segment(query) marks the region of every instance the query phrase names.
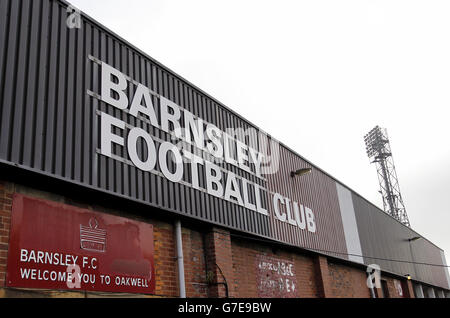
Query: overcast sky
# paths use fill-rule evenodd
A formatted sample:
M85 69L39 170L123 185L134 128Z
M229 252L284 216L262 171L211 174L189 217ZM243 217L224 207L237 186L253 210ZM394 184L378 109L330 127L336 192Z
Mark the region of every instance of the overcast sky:
M382 207L376 170L366 156L363 136L376 125L387 128L402 194L412 228L445 250L450 263L450 123L450 1L362 1L332 1L192 0L70 0L74 5L154 58L208 93L324 170L378 206Z

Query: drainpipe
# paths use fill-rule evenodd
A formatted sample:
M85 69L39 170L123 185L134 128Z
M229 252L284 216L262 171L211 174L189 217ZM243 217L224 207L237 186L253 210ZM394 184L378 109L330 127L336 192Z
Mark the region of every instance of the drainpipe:
M178 219L175 224L176 241L177 253L178 269L179 291L179 297L182 298L186 298L185 283L184 264L183 253L182 238L181 227L181 223Z
M375 287L372 280L371 274L368 272L367 271L368 276L367 281L366 281L370 291L371 297L372 298L377 298L376 295L375 291Z
M373 286L370 288L369 289L371 294L371 298L376 298L376 296L375 291Z

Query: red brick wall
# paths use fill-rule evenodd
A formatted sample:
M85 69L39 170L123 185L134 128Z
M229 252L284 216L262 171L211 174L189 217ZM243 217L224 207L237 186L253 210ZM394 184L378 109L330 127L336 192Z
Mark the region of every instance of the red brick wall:
M318 297L328 298L333 297L332 290L330 271L328 265L328 261L326 257L321 255L315 257L314 261L316 277L316 283L318 290L318 294L317 292Z
M256 246L251 245L232 240L232 254L234 278L231 285L234 294L244 298L251 297L258 297L258 293L256 279L256 274L255 259L257 252L262 253L262 251L258 251Z
M156 295L173 297L178 296L178 292L176 264L176 249L174 241L174 237L173 226L165 224L154 224L154 258L156 281L155 291Z
M174 226L169 224L156 222L152 224L154 225L155 268L156 272L156 295L162 296L179 297L178 274L178 268L175 239ZM186 295L188 297L207 297L207 291L205 265L205 256L203 252L203 239L201 233L187 228L182 228L183 249Z
M156 282L155 296L178 297L179 293L177 264L174 231L174 225L152 220L141 219L139 220L153 224L154 236L154 255ZM183 228L183 243L187 297L207 297L205 265L204 259L202 233ZM0 288L5 287L8 247L12 205L12 198L14 191L14 185L0 180ZM55 199L54 195L48 197L44 194L40 193L36 195L45 199ZM107 213L111 211L102 211L102 208L96 207L99 211ZM124 214L113 211L119 215ZM60 198L63 202L65 198ZM82 202L79 206L83 206Z
M371 297L370 292L366 284L367 277L365 272L360 269L350 267L345 265L328 262L328 266L330 274L331 293L331 297L362 298ZM402 282L406 282L406 279L395 278L388 276L382 275L381 280L386 281L389 295L386 297L393 298L402 298L395 286L394 280L396 279L402 286L403 294L408 295L408 284L401 284ZM378 297L382 297L383 293L380 289L377 292Z
M7 255L8 251L9 235L11 220L12 201L13 189L13 185L6 182L0 181L0 288L5 286L6 277Z
M317 278L317 269L313 257L299 254L294 254L294 259L296 268L296 272L297 280L299 286L298 291L298 297L305 298L313 298L320 297L320 290L321 286L319 286Z
M406 297L411 298L415 298L414 290L413 285L411 280L406 280L406 282L401 286L404 286L403 291L407 290Z
M325 297L351 297L366 298L370 297L370 292L366 284L366 273L362 270L345 265L328 262L326 257L320 256L303 255L299 253L294 253L283 251L277 251L275 254L270 247L257 244L246 243L241 240L232 240L232 250L234 277L235 277L233 284L234 293L240 297L259 297L257 286L257 269L255 265L255 260L258 254L263 254L271 257L289 260L294 262L297 286L297 297L304 298Z
M232 287L232 282L234 281L234 277L231 242L230 233L225 230L217 228L212 228L209 233L206 234L205 239L205 250L207 262L207 270L208 280L211 284L208 289L209 293L208 294L209 297L226 297L226 287L222 284L216 284L226 282L228 286L228 296L232 297L236 296Z
M158 296L173 297L179 297L178 272L178 268L175 237L174 226L170 224L159 222L152 222L154 229L154 255L156 278L156 284L155 293ZM198 298L201 297L207 297L208 293L208 287L206 283L205 257L203 245L203 233L186 228L182 228L183 250L185 278L186 296Z
M390 298L404 298L399 293L395 286L394 280L396 280L401 283L401 280L399 279L395 279L391 277L382 276L382 280L385 280L387 284L388 288L389 295L387 296ZM402 285L403 296L404 295L409 292L406 289L405 291L406 286ZM379 295L383 294L379 292L378 295Z
M203 239L203 235L204 234L184 228L182 229L183 245L183 252L185 268L185 276L186 296L196 298L203 297L207 297L208 293L208 287L206 283L206 278L205 257L203 245L204 245Z
M231 236L229 231L218 228L212 228L205 232L182 227L186 293L188 297L225 297L225 288L221 285L215 285L210 283L225 282L219 268L225 277L228 284L230 297L245 297L256 298L262 296L258 289L260 282L261 274L258 270L257 260L262 258L284 260L290 264L294 263L295 277L295 297L370 297L370 292L366 285L366 274L364 270L332 262L324 256L305 254L279 249L274 249L268 244L246 240ZM156 281L155 296L168 297L179 297L178 277L174 225L169 223L140 218L140 221L149 222L154 226L154 253ZM14 184L0 181L0 289L5 286L7 258L12 205L12 197L15 190ZM386 280L390 297L399 297L393 277L383 275L382 279ZM70 201L70 199L48 194L37 194L45 199L55 200ZM105 211L100 207L94 207L98 211L126 216L124 211ZM19 186L17 191L24 191Z
M366 280L367 279L365 271L347 266L345 265L328 262L331 293L330 297L341 298L341 297L348 298L366 298L371 297L369 288L367 287Z
M264 255L271 258L286 260L294 263L295 269L296 292L295 290L296 297L318 297L319 293L316 277L316 270L313 258L304 255L282 251L273 252L271 248L266 245L249 243L238 239L232 241L232 251L234 278L232 287L234 294L240 297L249 297L253 298L260 297L258 290L258 277L256 261L258 255Z

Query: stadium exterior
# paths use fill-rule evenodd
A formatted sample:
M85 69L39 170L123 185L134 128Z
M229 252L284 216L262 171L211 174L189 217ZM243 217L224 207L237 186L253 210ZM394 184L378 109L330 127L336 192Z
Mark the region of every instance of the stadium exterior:
M385 213L352 190L207 94L84 14L80 14L63 0L0 0L0 297L32 296L83 297L120 296L209 297L449 297L450 281L443 250Z

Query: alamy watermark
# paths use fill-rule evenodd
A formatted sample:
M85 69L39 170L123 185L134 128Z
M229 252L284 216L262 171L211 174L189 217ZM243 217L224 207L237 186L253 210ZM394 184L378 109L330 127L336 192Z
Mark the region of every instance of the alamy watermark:
M81 27L81 11L73 6L71 5L69 5L67 9L68 16L66 22L67 27L70 29L80 29Z
M367 284L368 288L372 289L375 288L381 288L381 270L379 265L375 264L371 264L367 267L366 271L368 274L367 280Z

